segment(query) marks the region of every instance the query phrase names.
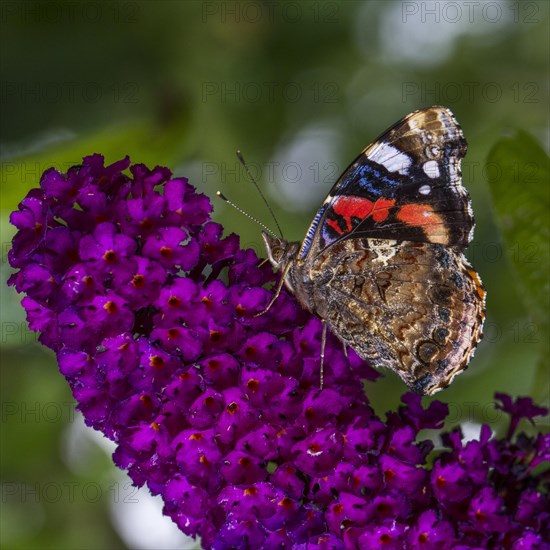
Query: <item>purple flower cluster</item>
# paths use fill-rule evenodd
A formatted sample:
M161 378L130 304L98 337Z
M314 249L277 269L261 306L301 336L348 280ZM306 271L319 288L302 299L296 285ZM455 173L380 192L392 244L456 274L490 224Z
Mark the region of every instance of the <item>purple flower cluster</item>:
M117 443L114 461L127 471L137 486L147 485L152 494L163 496L165 513L187 534L201 537L204 548L443 549L502 548L515 550L549 549L548 470L542 462L550 460L550 437L516 434L518 421L546 413L526 398L514 402L506 395L497 396L512 418L508 437L496 440L484 425L479 439L464 444L459 429L444 436L445 450L434 458L432 442L418 440L419 430L442 428L448 407L434 400L425 410L418 395L404 394L402 407L380 420L369 405L360 379L378 376L350 350L348 358L335 338L329 337L326 348L325 389L319 390L320 321L302 310L285 290L266 314L255 316L269 303L276 277L252 250L240 250L237 236L222 237L222 226L210 221L211 203L183 178L172 178L169 169L131 165L128 157L105 168L102 156L95 154L63 174L51 168L42 175L41 187L30 191L10 220L18 228L8 260L17 271L8 282L27 295L22 301L31 328L40 332L40 341L56 352L60 370L68 381L87 423Z

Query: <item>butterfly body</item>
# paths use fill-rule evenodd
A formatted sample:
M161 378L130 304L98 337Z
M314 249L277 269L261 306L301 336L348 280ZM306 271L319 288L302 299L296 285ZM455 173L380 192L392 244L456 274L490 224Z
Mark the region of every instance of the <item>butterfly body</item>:
M303 307L320 317L340 340L373 366L389 368L398 374L409 387L421 394L432 394L449 385L455 375L466 368L481 337L485 311L485 292L479 277L462 253L473 236L473 215L469 197L460 180L460 161L466 150L466 142L452 112L442 107L432 107L408 115L367 148L348 168L335 185L312 222L303 243L291 243L263 234L271 263L282 272L285 283Z

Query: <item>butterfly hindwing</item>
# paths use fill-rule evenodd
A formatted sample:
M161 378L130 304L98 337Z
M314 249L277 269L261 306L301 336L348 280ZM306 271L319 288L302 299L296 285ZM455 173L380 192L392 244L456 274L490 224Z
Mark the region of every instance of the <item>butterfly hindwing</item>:
M322 278L324 273L329 272L326 284L316 286L316 302L325 304L325 317L332 332L373 366L389 368L397 373L407 385L420 393L431 394L449 385L456 374L465 369L481 336L484 317L484 291L478 276L461 253L439 244L416 242L403 242L397 247L389 241L374 239L348 239L340 241L321 254L312 269L312 278Z
M443 107L431 107L410 114L392 127L365 149L345 171L332 189L310 227L301 248L300 257L315 256L329 246L343 239L367 237L401 241L430 242L465 249L471 239L474 222L469 195L461 183L460 163L466 151L466 143L460 127L450 111Z

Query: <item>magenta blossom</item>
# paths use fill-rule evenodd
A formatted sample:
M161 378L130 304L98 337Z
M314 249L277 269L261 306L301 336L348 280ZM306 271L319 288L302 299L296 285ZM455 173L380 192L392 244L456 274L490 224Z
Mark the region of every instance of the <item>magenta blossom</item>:
M499 394L503 409L513 415L507 438L495 439L485 425L478 441L463 442L459 429L443 437L446 450L428 460L433 444L418 439L419 430L442 428L448 407L434 400L425 410L418 395L404 394L403 406L383 420L375 415L364 393L361 380L379 376L350 350L347 356L338 341L329 336L326 349L325 389L319 390L320 320L300 309L293 297L283 290L268 313L257 316L270 301L277 278L252 250L240 250L238 236L223 237L222 226L210 221L211 203L183 178L173 178L168 169L131 165L128 157L105 168L102 156L95 154L64 174L51 169L44 173L40 188L31 190L10 219L18 229L8 258L15 271L8 283L27 295L22 301L30 327L40 333L40 341L54 351L87 423L117 443L113 461L128 472L136 486L144 486L164 499L164 512L188 535L201 537L204 548L328 549L349 548L465 549L470 548L549 549L548 470L540 465L549 458L550 438L515 433L520 417L531 419L546 412L525 398L515 402Z

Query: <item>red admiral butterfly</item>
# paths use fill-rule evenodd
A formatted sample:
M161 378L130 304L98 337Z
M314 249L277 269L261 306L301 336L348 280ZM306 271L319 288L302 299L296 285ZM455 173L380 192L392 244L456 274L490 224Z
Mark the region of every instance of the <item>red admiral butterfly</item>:
M468 148L461 129L449 108L434 106L410 114L394 125L364 150L345 171L333 187L310 226L303 243L291 242L262 233L271 263L283 273L279 289L284 282L302 306L320 317L324 321L323 344L326 326L346 345L351 347L372 366L393 369L415 392L430 395L448 386L456 374L466 368L481 337L485 313L485 291L478 275L462 253L473 238L474 220L469 194L462 185L460 163Z

